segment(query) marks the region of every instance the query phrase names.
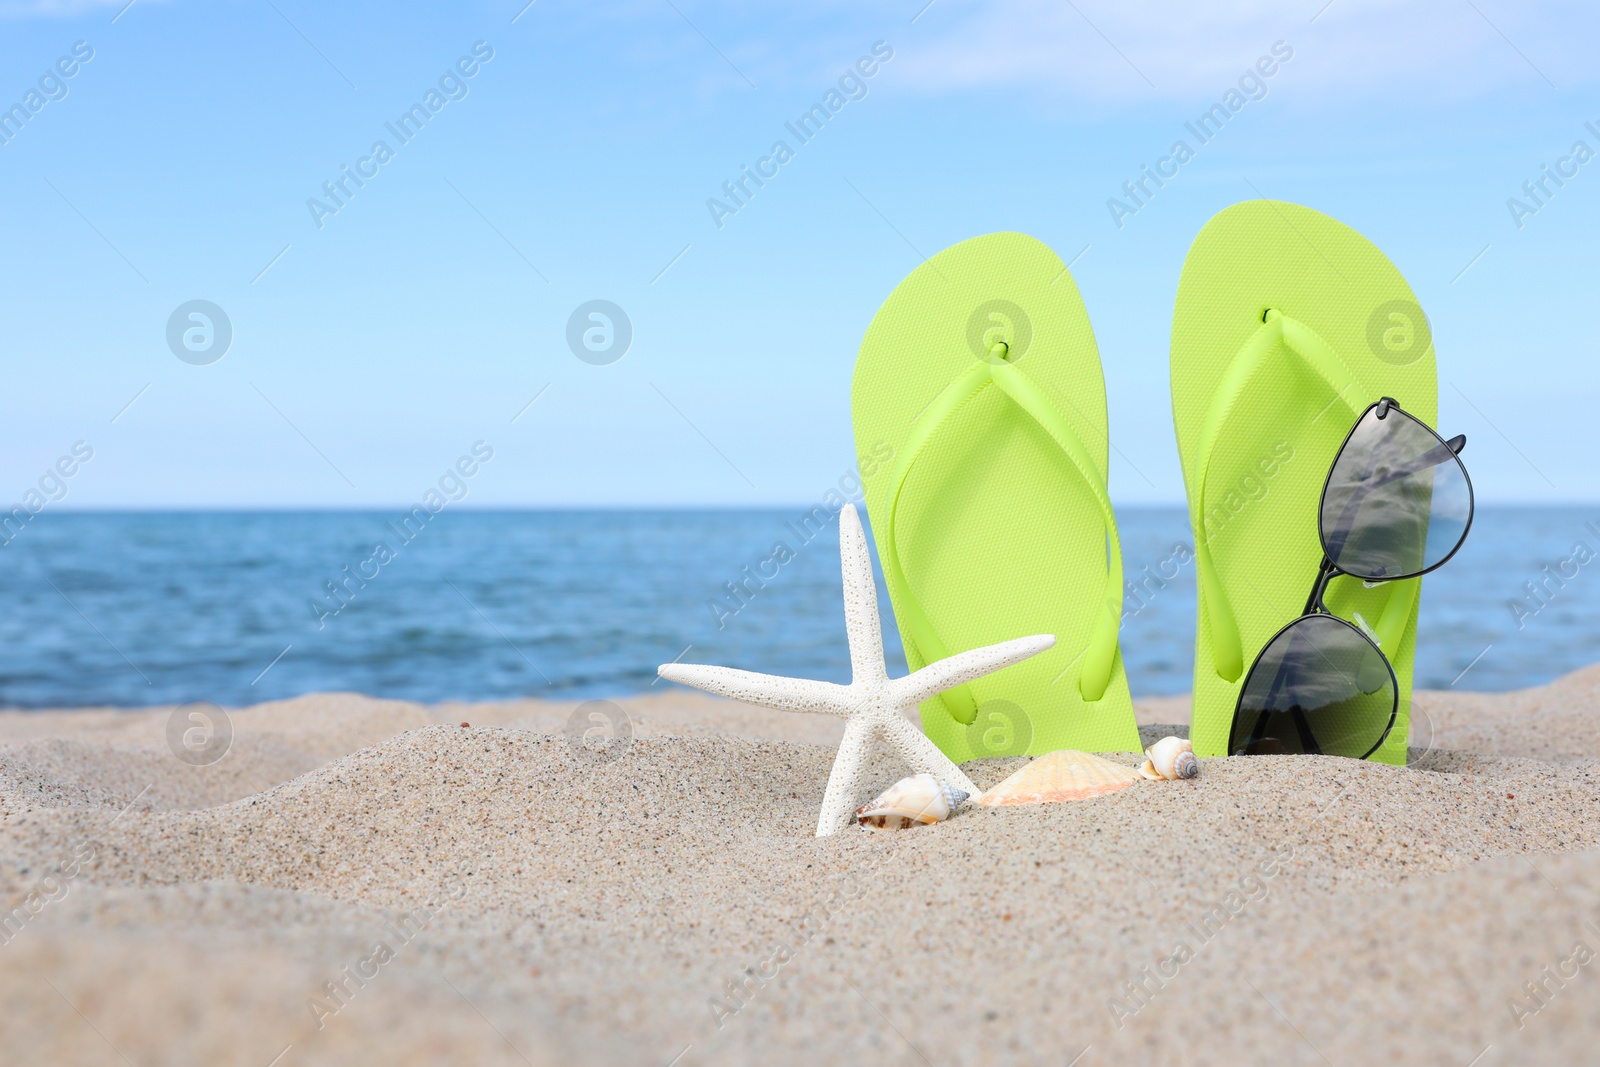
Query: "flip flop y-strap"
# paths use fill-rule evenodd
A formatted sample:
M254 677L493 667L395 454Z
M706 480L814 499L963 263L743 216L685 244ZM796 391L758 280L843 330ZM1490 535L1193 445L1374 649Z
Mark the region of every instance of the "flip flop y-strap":
M1353 373L1330 345L1307 324L1275 310L1268 310L1263 323L1240 348L1213 396L1205 421L1193 479L1197 508L1196 566L1212 648L1214 669L1219 677L1229 682L1237 681L1244 669L1242 647L1237 622L1218 578L1205 533L1207 479L1211 454L1225 426L1236 413L1249 381L1263 360L1280 347L1298 359L1324 382L1335 397L1329 406L1341 401L1353 416L1362 413L1368 402ZM1371 635L1382 650L1392 653L1402 637L1415 601L1417 582L1405 581L1396 584Z
M1106 490L1105 477L1073 429L1045 393L1015 365L1005 361L1006 344L999 342L991 348L992 359L977 361L939 395L914 425L892 474L886 523L884 573L893 593L897 612L924 662L930 664L950 654L911 592L903 571L896 542L897 509L906 480L930 438L946 421L991 384L996 385L1048 434L1070 461L1097 501L1108 538L1108 563L1101 616L1083 656L1078 688L1085 701L1099 701L1109 686L1117 649L1117 632L1121 613L1122 563L1112 507ZM965 684L940 694L943 704L957 722L968 725L976 719L977 701Z

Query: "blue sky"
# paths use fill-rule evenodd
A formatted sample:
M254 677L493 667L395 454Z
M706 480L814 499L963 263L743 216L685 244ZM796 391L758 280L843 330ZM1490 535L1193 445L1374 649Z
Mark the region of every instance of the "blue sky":
M7 389L0 396L0 498L16 499L79 440L93 448L58 507L386 506L416 500L475 440L490 442L497 459L471 484L471 505L786 504L819 499L853 460L847 395L856 346L876 306L925 255L984 231L1023 230L1072 260L1105 360L1114 445L1111 490L1117 503L1182 501L1165 374L1171 305L1185 248L1212 213L1258 193L1323 209L1367 234L1401 266L1431 317L1441 370L1441 430L1467 433L1479 499L1498 502L1600 498L1591 432L1600 366L1586 317L1600 270L1600 160L1590 162L1519 228L1506 202L1581 139L1598 149L1600 12L1591 4L1464 0L1112 3L726 5L680 0L583 5L547 0L403 7L262 0L85 3L0 0L0 106L55 94L0 146ZM1115 226L1105 203L1279 40L1295 51L1253 102L1138 214ZM849 104L720 229L705 205L879 42L893 51ZM576 359L566 342L569 315L595 298L623 307L634 331L626 356L603 366ZM165 337L173 309L198 298L222 307L234 332L225 356L204 366L177 359ZM377 171L319 226L306 202L358 164ZM444 78L440 110L405 144L385 129ZM381 138L394 158L362 164Z

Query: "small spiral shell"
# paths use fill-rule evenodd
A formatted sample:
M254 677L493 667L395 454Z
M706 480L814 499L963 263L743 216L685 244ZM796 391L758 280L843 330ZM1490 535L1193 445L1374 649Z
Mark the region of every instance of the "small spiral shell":
M1139 770L1144 777L1151 780L1174 780L1194 778L1199 774L1199 765L1190 741L1173 735L1162 739L1146 751L1147 759Z
M945 819L969 797L966 792L938 781L930 774L919 774L902 780L855 812L859 823L872 829L905 829L915 825L931 824Z

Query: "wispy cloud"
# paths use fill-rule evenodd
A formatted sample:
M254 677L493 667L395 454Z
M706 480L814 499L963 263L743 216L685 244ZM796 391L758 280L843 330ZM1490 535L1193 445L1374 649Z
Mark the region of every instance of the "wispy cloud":
M1398 90L1448 100L1478 97L1512 88L1570 88L1600 80L1585 50L1600 34L1600 6L1589 0L1175 0L1136 5L1113 0L941 0L925 9L926 0L846 4L825 0L801 7L773 2L736 4L729 0L676 0L678 6L756 85L778 91L809 86L860 44L883 37L897 49L896 81L909 91L935 94L1022 88L1050 97L1116 106L1197 98L1221 91L1279 39L1296 49L1296 91L1339 99L1379 97ZM665 4L638 0L588 16L632 37L650 27L638 47L663 51L662 28L676 21L683 34L670 38L673 52L706 48ZM707 70L718 75L717 89L746 86L706 51Z
M70 18L101 9L116 9L125 5L128 0L0 0L0 19L18 20L35 19Z
M1518 84L1571 86L1600 76L1581 48L1600 33L1600 8L1578 0L1518 4L1505 0L1308 0L1198 0L1150 6L1088 0L1063 3L1028 0L1003 4L943 0L918 22L918 39L907 39L900 77L926 91L1023 86L1080 99L1137 102L1215 92L1280 38L1296 48L1296 83L1307 89L1365 96L1421 85L1442 97L1475 96Z

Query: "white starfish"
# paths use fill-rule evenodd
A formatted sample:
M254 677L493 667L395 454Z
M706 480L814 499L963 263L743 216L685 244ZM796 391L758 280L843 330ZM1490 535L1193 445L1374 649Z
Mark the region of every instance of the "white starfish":
M892 680L887 676L872 567L862 527L854 505L846 505L839 517L845 613L853 676L849 685L783 677L716 666L672 663L657 668L661 677L739 701L781 710L838 715L848 720L825 793L816 833L824 837L851 825L866 766L866 759L873 736L881 734L915 772L928 774L977 798L981 790L902 714L929 697L1028 658L1054 646L1053 635L1028 636L962 653L930 664L903 678Z

